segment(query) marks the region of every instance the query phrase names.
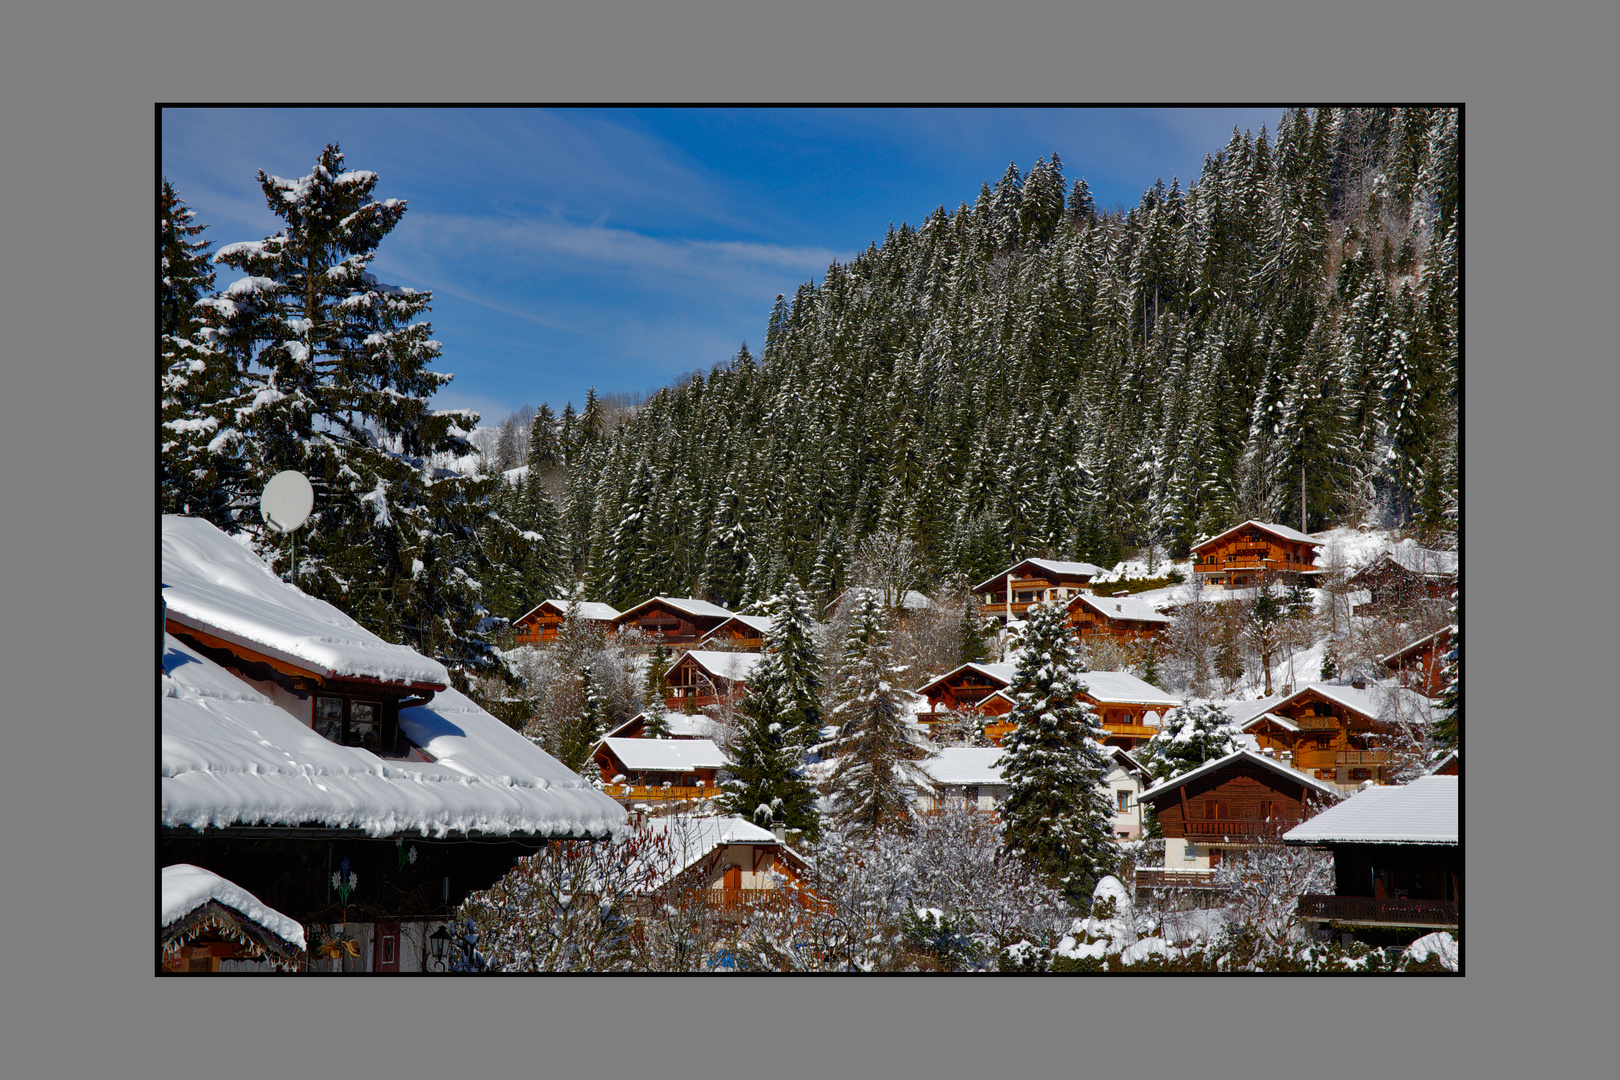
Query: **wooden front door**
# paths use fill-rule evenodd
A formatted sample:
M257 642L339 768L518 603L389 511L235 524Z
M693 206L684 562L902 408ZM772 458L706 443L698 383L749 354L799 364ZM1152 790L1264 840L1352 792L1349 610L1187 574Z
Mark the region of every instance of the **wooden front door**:
M741 867L737 865L726 866L723 877L723 889L730 891L739 890L741 886Z
M372 970L379 972L400 972L400 959L401 931L399 923L376 923L373 939L373 961Z

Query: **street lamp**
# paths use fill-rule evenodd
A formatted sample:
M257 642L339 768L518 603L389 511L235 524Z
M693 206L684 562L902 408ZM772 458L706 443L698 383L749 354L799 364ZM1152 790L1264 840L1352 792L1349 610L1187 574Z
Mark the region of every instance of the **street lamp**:
M446 970L446 961L449 947L452 937L445 925L441 924L435 932L429 936L432 959L440 971Z

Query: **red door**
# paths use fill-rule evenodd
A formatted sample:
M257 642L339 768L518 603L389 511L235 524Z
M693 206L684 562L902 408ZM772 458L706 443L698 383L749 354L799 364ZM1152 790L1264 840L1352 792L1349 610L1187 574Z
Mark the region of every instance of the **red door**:
M373 970L379 972L400 972L400 950L401 940L400 923L376 923L373 939Z

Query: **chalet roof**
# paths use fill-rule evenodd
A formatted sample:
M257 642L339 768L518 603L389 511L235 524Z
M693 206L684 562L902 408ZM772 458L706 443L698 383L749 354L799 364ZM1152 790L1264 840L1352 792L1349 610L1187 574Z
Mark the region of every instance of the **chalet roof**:
M1311 692L1338 703L1368 718L1387 722L1398 721L1428 723L1432 706L1429 698L1412 689L1371 685L1364 689L1328 683L1308 683L1274 703L1273 711L1281 708Z
M732 843L776 847L802 867L808 861L768 830L737 816L706 816L679 814L648 817L639 827L653 834L661 833L669 837L672 859L669 868L657 876L660 883L696 864L712 853Z
M1403 786L1370 786L1285 833L1282 839L1287 843L1304 844L1329 843L1434 844L1455 845L1459 843L1459 816L1458 777L1426 774Z
M278 578L260 558L207 521L165 514L162 519L162 591L169 620L321 676L397 684L404 688L442 690L451 684L444 665L371 633L334 606L310 596Z
M920 763L922 768L936 783L952 786L999 785L1006 783L1001 758L1005 751L1001 748L949 747L940 750ZM1120 766L1146 778L1148 771L1136 758L1120 747L1105 746L1104 751Z
M162 868L159 928L166 940L178 931L187 918L213 901L223 905L258 928L298 952L306 948L305 931L299 922L269 906L241 887L213 872L190 864L177 864Z
M1284 525L1257 521L1250 519L1223 532L1193 544L1191 549L1196 552L1214 544L1232 534L1248 528L1254 528L1268 532L1282 539L1310 544L1319 547L1322 543L1308 534Z
M1128 751L1122 747L1105 745L1104 750L1116 759L1117 763L1129 771L1134 772L1144 781L1151 781L1151 773L1144 764Z
M1298 770L1292 768L1272 758L1249 749L1239 749L1230 754L1163 781L1144 791L1140 797L1141 801L1148 801L1159 795L1169 792L1235 763L1248 762L1259 764L1277 774L1284 779L1316 790L1337 799L1339 795L1338 789Z
M1455 749L1446 753L1431 765L1427 771L1430 774L1438 774L1445 768L1454 763L1458 763L1460 768L1460 751Z
M606 603L589 601L580 601L580 617L586 621L610 622L619 617L620 613L617 609ZM567 599L547 598L514 621L517 624L545 610L561 616L565 615L572 601Z
M671 740L611 738L603 739L602 745L627 769L634 772L653 771L690 771L696 769L723 768L731 764L725 755L713 741L707 738Z
M717 651L692 649L685 652L681 661L676 661L677 665L687 658L711 675L734 682L746 682L752 670L763 658L760 653Z
M915 692L924 695L929 689L959 674L971 669L1005 686L1010 685L1012 680L1015 666L1009 663L965 663L925 684Z
M1241 730L1246 731L1262 722L1267 722L1275 724L1289 731L1295 732L1299 730L1297 723L1285 717L1269 712L1265 712L1257 715L1240 725Z
M657 596L622 612L616 617L616 621L629 622L644 610L655 605L690 616L727 619L733 617L736 613L722 607L694 598L676 598Z
M1101 597L1086 593L1082 593L1069 601L1068 608L1072 610L1078 606L1088 607L1109 619L1135 620L1155 623L1168 624L1172 620L1147 603L1130 597Z
M1214 700L1190 699L1186 705L1205 704L1221 708L1231 717L1233 721L1241 726L1259 715L1268 711L1285 699L1286 695L1276 694L1267 697L1249 700L1241 699L1220 699Z
M1064 561L1035 558L1026 558L973 587L973 592L979 592L987 589L998 580L1026 566L1033 567L1042 571L1048 580L1060 580L1078 577L1091 578L1106 572L1103 568L1084 562Z
M1090 671L1078 677L1089 696L1099 702L1156 705L1173 707L1181 705L1181 701L1128 672L1110 671Z
M1443 636L1454 634L1458 627L1453 624L1415 641L1380 659L1379 663L1387 667L1393 666L1393 662L1404 659L1421 651L1423 647L1433 642L1438 642Z
M770 628L770 621L769 617L737 614L731 617L708 632L705 638L714 636L727 627L730 623L737 623L754 632L751 636L765 636Z
M309 826L360 831L378 839L413 832L442 837L457 833L536 836L605 836L625 829L625 811L551 756L454 690L441 691L430 704L400 710L399 725L406 737L437 760L432 762L386 760L364 749L331 743L250 685L174 637L167 634L161 675L160 827L194 829L269 826Z
M713 719L701 713L690 715L679 712L667 712L666 717L667 728L672 738L707 738L715 733L715 725ZM608 733L606 737L626 737L619 734L640 721L645 721L646 715L643 711Z
M1436 579L1454 577L1458 571L1459 555L1455 552L1423 548L1410 541L1402 541L1381 553L1377 559L1351 577L1350 581L1365 574L1387 559L1413 574Z

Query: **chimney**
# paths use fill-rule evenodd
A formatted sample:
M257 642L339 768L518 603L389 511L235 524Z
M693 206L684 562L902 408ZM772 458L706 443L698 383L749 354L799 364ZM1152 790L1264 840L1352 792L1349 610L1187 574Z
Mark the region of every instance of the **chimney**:
M773 822L770 832L771 831L780 843L786 844L786 829L785 824L778 822Z

